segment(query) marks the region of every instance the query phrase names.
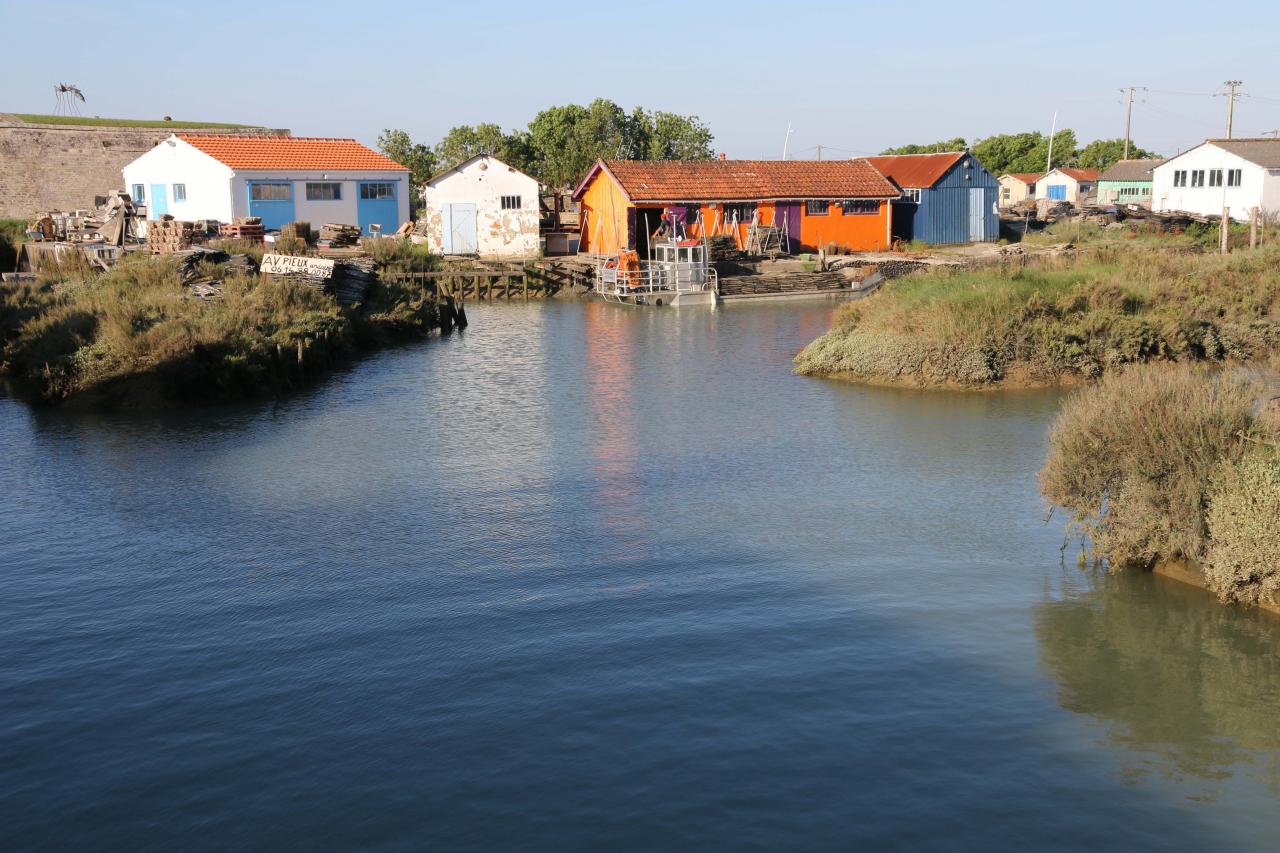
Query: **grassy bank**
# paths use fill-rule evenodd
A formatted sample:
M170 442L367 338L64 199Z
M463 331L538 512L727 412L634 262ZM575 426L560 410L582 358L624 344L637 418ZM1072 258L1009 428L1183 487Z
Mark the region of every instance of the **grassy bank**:
M1280 247L1224 256L1141 246L1088 249L1071 256L989 268L921 273L893 281L872 297L844 306L830 331L805 348L796 358L797 372L880 382L978 387L1005 382L1050 383L1094 378L1123 365L1147 362L1248 360L1261 357L1280 347Z
M1096 556L1116 567L1152 567L1159 561L1191 560L1203 567L1207 585L1225 601L1275 603L1280 587L1280 449L1275 445L1280 419L1266 402L1277 389L1274 372L1212 371L1204 367L1178 365L1129 368L1075 393L1064 406L1051 433L1048 458L1041 473L1041 488L1052 502L1069 510L1072 523L1092 541Z
M207 402L282 393L307 382L353 353L400 339L424 336L437 326L437 303L420 285L378 282L360 307L342 309L331 296L291 281L233 274L215 266L201 272L221 280L221 299L197 300L184 285L175 259L131 254L102 276L79 267L43 270L38 281L0 286L0 366L25 392L46 402L81 401L87 403Z
M229 129L251 128L256 126L221 122L177 121L158 119L124 119L78 116L29 114L13 113L15 117L27 123L86 126L197 129L206 128Z

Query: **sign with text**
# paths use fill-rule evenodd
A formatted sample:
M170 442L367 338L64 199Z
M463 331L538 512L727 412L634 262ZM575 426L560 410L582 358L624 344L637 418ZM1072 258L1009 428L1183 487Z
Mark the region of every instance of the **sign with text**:
M280 255L276 254L265 254L262 258L260 269L261 274L278 275L299 275L315 278L330 278L333 273L335 261L331 260L313 257Z

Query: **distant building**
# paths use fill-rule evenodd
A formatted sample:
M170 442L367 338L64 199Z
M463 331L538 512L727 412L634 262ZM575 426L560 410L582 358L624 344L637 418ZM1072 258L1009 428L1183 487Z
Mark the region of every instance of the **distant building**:
M999 178L1000 192L1000 208L1009 208L1027 199L1034 199L1038 180L1042 177L1043 173L1007 173Z
M478 155L434 177L424 185L422 192L425 208L422 214L429 248L441 254L492 257L526 258L534 256L539 248L540 199L538 181L490 155Z
M900 189L902 196L893 202L893 236L905 240L917 240L936 245L990 241L999 237L999 222L997 204L998 181L970 152L961 152L877 156L865 158Z
M1152 208L1157 211L1182 211L1205 215L1221 215L1224 208L1229 208L1231 219L1248 220L1254 207L1270 217L1280 214L1280 140L1269 138L1226 139L1213 139L1164 161L1153 170Z
M167 213L180 220L209 219L227 223L244 216L260 216L266 230L277 230L291 221L307 221L317 227L325 223L357 225L368 235L377 225L383 233L392 233L409 218L409 170L352 139L189 134L177 132L123 168L125 186L135 200L146 204L150 219Z
M1101 173L1094 169L1087 169L1059 167L1048 172L1037 181L1035 195L1036 199L1047 199L1053 201L1065 201L1075 205L1083 204L1086 197L1093 193Z
M1150 206L1153 186L1153 169L1165 161L1157 159L1119 160L1099 176L1097 183L1097 205L1104 206L1134 204Z
M792 252L812 251L831 245L852 251L883 250L891 244L891 200L899 197L899 190L865 159L817 161L723 160L705 161L597 161L575 190L573 198L580 204L581 251L608 255L632 248L645 258L653 234L664 227L673 230L676 236L732 235L742 247L753 224L781 229L784 247Z

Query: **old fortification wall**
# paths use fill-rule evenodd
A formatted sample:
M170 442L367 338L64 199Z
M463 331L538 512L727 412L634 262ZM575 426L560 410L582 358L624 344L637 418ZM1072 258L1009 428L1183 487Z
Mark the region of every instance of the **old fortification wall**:
M106 194L110 189L123 189L121 171L124 166L177 130L202 133L226 133L260 135L288 135L289 131L263 128L183 128L36 124L27 123L11 115L0 113L0 218L28 218L38 212L92 207L95 196Z

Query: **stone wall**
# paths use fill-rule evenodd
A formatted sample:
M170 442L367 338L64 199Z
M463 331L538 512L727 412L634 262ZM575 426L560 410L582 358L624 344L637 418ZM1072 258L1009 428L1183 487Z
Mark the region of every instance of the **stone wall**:
M28 219L38 212L92 207L96 196L106 195L111 189L124 189L121 168L175 132L253 135L289 135L289 130L258 128L206 128L124 127L27 123L11 115L0 113L0 218Z

